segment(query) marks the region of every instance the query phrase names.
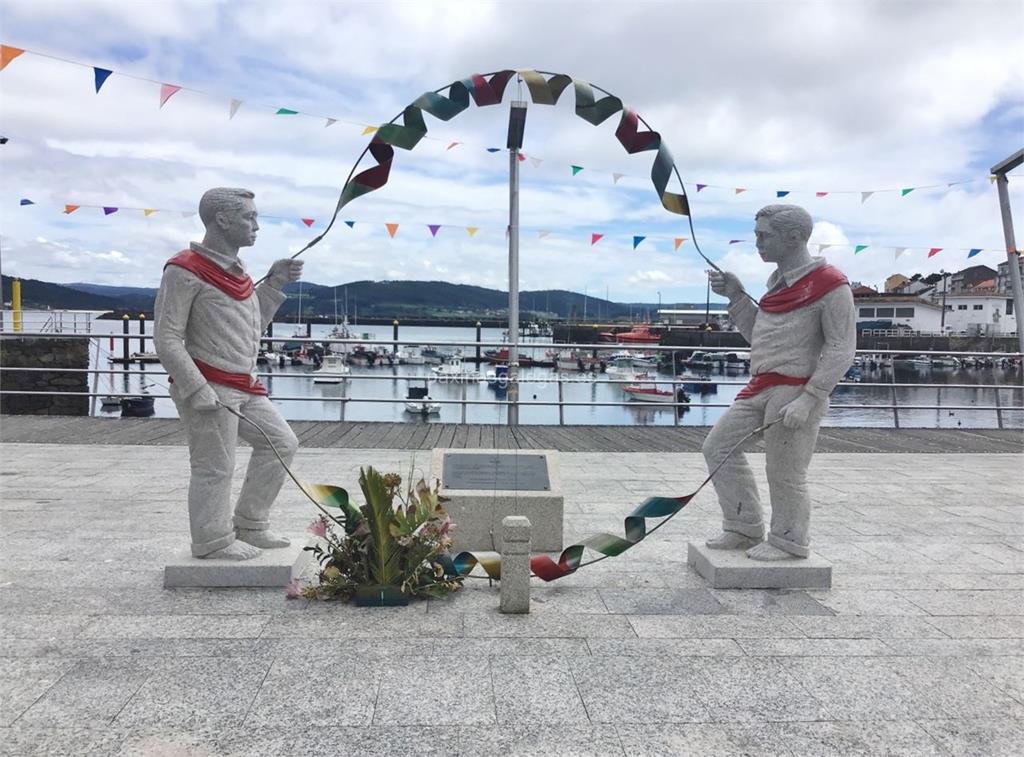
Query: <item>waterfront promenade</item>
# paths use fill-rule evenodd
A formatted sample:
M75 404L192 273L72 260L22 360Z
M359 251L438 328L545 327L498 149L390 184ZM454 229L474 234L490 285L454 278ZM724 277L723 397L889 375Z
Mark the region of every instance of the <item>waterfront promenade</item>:
M1024 740L1024 441L1020 431L824 428L811 469L813 549L833 563L834 587L827 591L712 591L686 564L686 543L715 532L720 517L713 495L705 490L670 523L632 551L549 585L534 581L530 616L499 615L497 588L476 579L451 598L380 610L285 599L281 590L163 590L163 561L187 542L187 454L177 420L0 417L0 630L0 755L178 755L182 754L529 755L1017 755ZM703 478L702 428L520 427L294 422L302 444L294 465L302 480L342 485L354 493L361 464L402 472L425 467L435 445L561 449L567 541L601 530L621 533L623 517L647 495L688 493ZM286 484L272 517L298 539L314 513L296 489ZM763 456L754 442L751 458L764 491ZM240 451L236 491L248 455Z

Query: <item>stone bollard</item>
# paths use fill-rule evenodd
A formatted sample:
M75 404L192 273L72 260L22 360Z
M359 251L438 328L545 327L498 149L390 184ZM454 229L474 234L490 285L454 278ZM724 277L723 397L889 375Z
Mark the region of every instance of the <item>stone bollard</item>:
M531 526L529 519L523 516L506 516L502 521L501 574L500 589L501 593L500 608L501 613L519 614L530 613L530 582Z

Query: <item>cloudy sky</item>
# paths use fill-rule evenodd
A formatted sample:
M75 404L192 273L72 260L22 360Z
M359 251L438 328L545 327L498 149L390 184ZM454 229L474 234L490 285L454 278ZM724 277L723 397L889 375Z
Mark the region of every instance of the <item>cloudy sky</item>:
M263 216L260 238L243 256L256 274L324 229L346 177L368 140L363 127L386 122L420 94L470 75L510 68L566 73L618 95L662 134L689 194L697 241L708 255L759 292L769 271L753 250L752 215L784 189L817 220L813 239L852 279L878 285L891 274L964 268L968 248L985 248L973 261L994 265L1005 258L996 194L987 170L1024 144L1024 59L1006 34L1024 28L1021 0L770 2L364 2L0 0L0 42L27 50L0 72L0 132L10 140L0 150L0 237L4 274L54 281L156 286L163 261L203 233L195 209L203 190L220 185L250 187ZM652 152L628 156L614 137L617 117L595 128L573 114L571 92L557 106L530 106L521 169L521 288L567 288L622 300L703 300L706 268L689 240L673 251L675 237L693 237L686 220L663 210L649 180ZM503 149L512 85L502 105L469 109L446 124L428 117L429 138L410 152L399 151L387 186L350 204L325 240L306 254L305 279L329 285L362 279L440 279L500 288L507 287L508 156ZM1014 210L1024 236L1024 181L1010 182ZM91 65L115 71L97 95ZM160 81L184 87L160 109ZM112 216L93 206L64 215L65 204L120 207ZM231 99L244 101L229 120ZM384 223L400 224L392 240ZM647 237L634 251L633 235ZM434 238L426 225L443 225ZM897 261L894 247L909 248Z

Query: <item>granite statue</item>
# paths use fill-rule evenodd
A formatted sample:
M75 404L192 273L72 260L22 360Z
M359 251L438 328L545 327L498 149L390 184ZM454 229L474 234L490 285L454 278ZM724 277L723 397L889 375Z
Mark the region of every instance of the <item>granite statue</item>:
M253 246L259 228L253 192L244 189L216 188L207 191L200 200L199 215L206 228L203 240L176 254L166 263L155 305L155 348L171 380L170 391L188 438L191 474L188 495L192 555L199 558L246 560L259 555L262 549L287 547L289 539L270 530L269 512L287 474L264 436L224 408L229 406L251 420L265 432L284 460L290 463L298 448L298 439L270 401L256 373L259 338L286 297L281 289L301 276L302 262L290 259L276 260L263 283L255 287L239 255L239 248ZM238 500L232 510L230 498L238 437L254 447Z
M772 561L809 556L811 504L807 486L807 473L822 418L827 411L830 393L852 363L856 346L855 313L851 288L844 274L822 258L811 256L806 245L812 231L812 218L802 207L778 204L762 208L755 216L756 247L762 260L777 265L767 282L767 292L758 303L747 295L738 277L728 272L709 271L711 289L729 299L729 317L751 346L751 380L707 436L702 448L710 470L717 466L736 444L759 426L775 421L764 433L771 519L767 535L756 483L749 463L740 449L730 456L712 480L723 512L722 533L706 542L708 549L744 549L753 560Z

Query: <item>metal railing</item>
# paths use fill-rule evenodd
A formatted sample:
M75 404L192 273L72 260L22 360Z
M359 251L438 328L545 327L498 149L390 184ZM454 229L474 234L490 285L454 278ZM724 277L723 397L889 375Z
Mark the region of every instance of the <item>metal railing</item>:
M1005 411L1024 411L1024 394L1020 401L1005 406L1000 399L1000 391L1024 392L1024 384L896 382L894 370L890 382L841 381L839 387L887 388L891 393L890 404L858 403L831 403L830 410L892 410L893 427L900 428L900 411L989 411L994 414L997 428L1003 428ZM699 371L693 376L681 376L676 368L685 368L685 361L673 361L671 377L657 375L646 378L600 378L602 384L623 385L650 383L670 388L672 401L652 402L634 401L566 400L565 385L590 384L597 378L589 373L559 371L551 377L518 377L518 385L557 385L557 399L519 400L518 407L558 407L558 425L565 425L565 409L581 407L626 407L674 410L674 424L679 426L681 410L697 408L728 408L731 402L681 402L678 390L685 385L743 386L750 380L741 375L711 374ZM66 396L82 396L92 399L92 414L99 397L138 397L140 391L98 392L99 375L136 376L150 378L168 376L163 369L133 370L130 366L153 337L144 333L95 335L51 332L31 335L44 338L85 338L95 342L97 368L5 367L5 371L84 374L93 376L91 392L58 392ZM473 399L467 396L467 386L486 377L450 379L442 376L393 373L378 375L361 373L344 375L340 396L272 395L276 401L340 403L340 420L344 420L344 406L355 403L391 404L408 402L408 397L348 396L349 384L368 381L409 381L462 386L460 399L430 398L430 403L461 406L461 422L466 423L468 406L509 406L506 398ZM422 345L454 347L475 352L460 355L466 362L486 361L485 348L508 346L502 341L360 339L281 337L266 337L261 340L265 345L299 344L305 346L347 345L351 347L380 348L396 352L399 346ZM580 343L528 342L521 344L521 353L533 350L576 351L598 357L611 351L629 350L650 353L744 353L748 351L731 347L689 347L608 343ZM929 355L1011 361L1019 375L1021 353L866 349L856 351L860 356L914 356ZM942 389L993 390L995 399L993 405L939 403ZM899 402L898 389L936 389L936 404L910 404ZM107 351L107 359L124 360L123 367L98 368L102 353L99 341L122 342L122 359ZM311 372L257 371L260 378L312 378ZM40 395L54 392L4 389L2 395ZM137 340L140 353L130 353L131 340ZM154 399L168 399L170 395L145 392ZM150 381L150 388L164 384ZM544 355L552 361L558 356Z

